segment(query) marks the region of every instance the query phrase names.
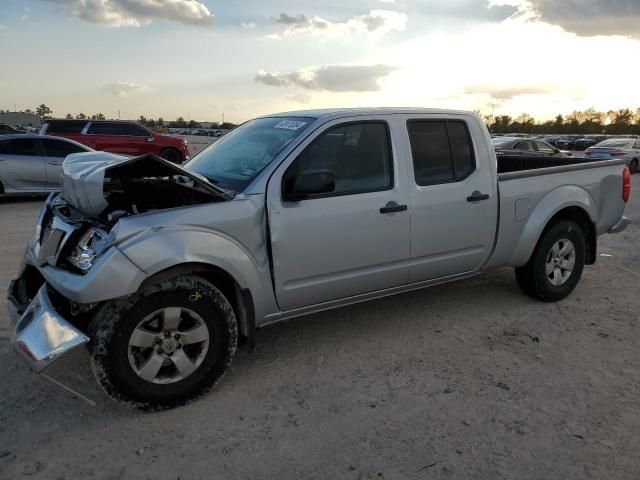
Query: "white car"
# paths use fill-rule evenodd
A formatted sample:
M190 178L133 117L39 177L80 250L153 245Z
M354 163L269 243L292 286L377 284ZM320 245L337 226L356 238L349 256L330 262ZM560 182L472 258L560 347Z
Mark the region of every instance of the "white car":
M632 173L638 172L640 168L640 140L629 138L618 138L606 140L585 150L585 158L592 160L622 159L625 160Z

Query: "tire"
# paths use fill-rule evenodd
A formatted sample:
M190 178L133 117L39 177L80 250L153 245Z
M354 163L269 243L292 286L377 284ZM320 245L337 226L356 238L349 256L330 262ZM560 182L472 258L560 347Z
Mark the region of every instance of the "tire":
M161 157L173 163L177 164L181 164L182 162L182 158L180 154L177 149L171 148L164 148L160 153L160 157Z
M181 276L158 283L123 301L109 302L103 306L90 325L90 341L89 348L92 368L97 381L107 394L117 401L127 403L141 410L161 410L181 405L205 393L220 379L231 362L237 346L237 322L231 305L222 293L210 283L196 276Z
M636 158L634 158L630 163L630 172L633 173L637 173L639 170L639 160Z
M584 233L578 224L567 220L563 220L547 228L543 233L530 259L526 265L516 269L516 281L524 293L536 299L546 302L555 302L566 298L576 287L581 277L585 265L586 249ZM569 270L572 261L574 266Z

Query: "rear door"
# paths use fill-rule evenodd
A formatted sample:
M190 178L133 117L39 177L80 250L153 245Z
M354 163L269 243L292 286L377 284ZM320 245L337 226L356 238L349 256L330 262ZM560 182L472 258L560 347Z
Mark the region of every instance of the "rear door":
M387 118L365 117L355 122L334 121L328 124L312 139L306 140L276 171L268 184L267 203L273 262L273 271L277 301L284 311L403 285L408 282L408 264L410 255L408 202L406 168L398 162L398 151ZM302 171L317 170L331 170L335 178L334 192L296 201L286 200L286 191Z
M45 164L47 184L47 189L56 189L60 188L60 179L62 171L62 164L68 154L77 153L88 151L87 150L73 143L59 139L41 138L40 142L44 151L46 161Z
M495 237L498 205L496 179L493 170L494 158L487 149L487 142L474 142L475 138L484 140L485 133L471 117L447 116L407 117L406 129L409 137L412 166L410 170L411 256L410 282L417 282L437 279L478 270L490 256Z
M4 140L0 137L0 177L7 187L12 189L28 191L29 190L42 191L46 190L46 180L45 161L44 157L41 153L35 140L31 138L17 138Z
M128 155L135 155L135 148L127 141L128 133L128 128L126 123L122 122L96 121L89 124L85 137L92 139L93 147L96 150Z

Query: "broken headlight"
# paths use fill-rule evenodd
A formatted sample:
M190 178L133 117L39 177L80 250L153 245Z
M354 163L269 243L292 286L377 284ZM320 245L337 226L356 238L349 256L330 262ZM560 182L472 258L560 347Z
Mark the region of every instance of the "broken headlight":
M108 233L103 230L96 228L91 228L83 234L73 252L67 259L71 264L85 274L93 265L96 258L107 249L111 242Z

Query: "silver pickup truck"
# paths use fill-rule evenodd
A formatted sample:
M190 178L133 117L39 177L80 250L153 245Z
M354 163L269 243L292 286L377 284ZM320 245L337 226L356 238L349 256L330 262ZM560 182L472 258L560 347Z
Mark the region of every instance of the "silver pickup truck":
M10 286L9 299L15 346L37 372L64 353L86 342L97 381L110 396L142 408L170 408L200 395L220 379L231 362L240 338L252 347L255 329L284 319L468 277L499 266L514 266L518 283L525 293L544 302L561 300L574 290L586 265L596 262L597 236L623 230L628 223L623 214L630 187L629 171L621 161L590 162L580 159L496 157L487 129L478 117L468 112L420 109L348 109L283 113L250 120L206 149L182 168L151 155L129 158L98 152L69 155L63 166L62 193L49 196L27 249L19 276Z

